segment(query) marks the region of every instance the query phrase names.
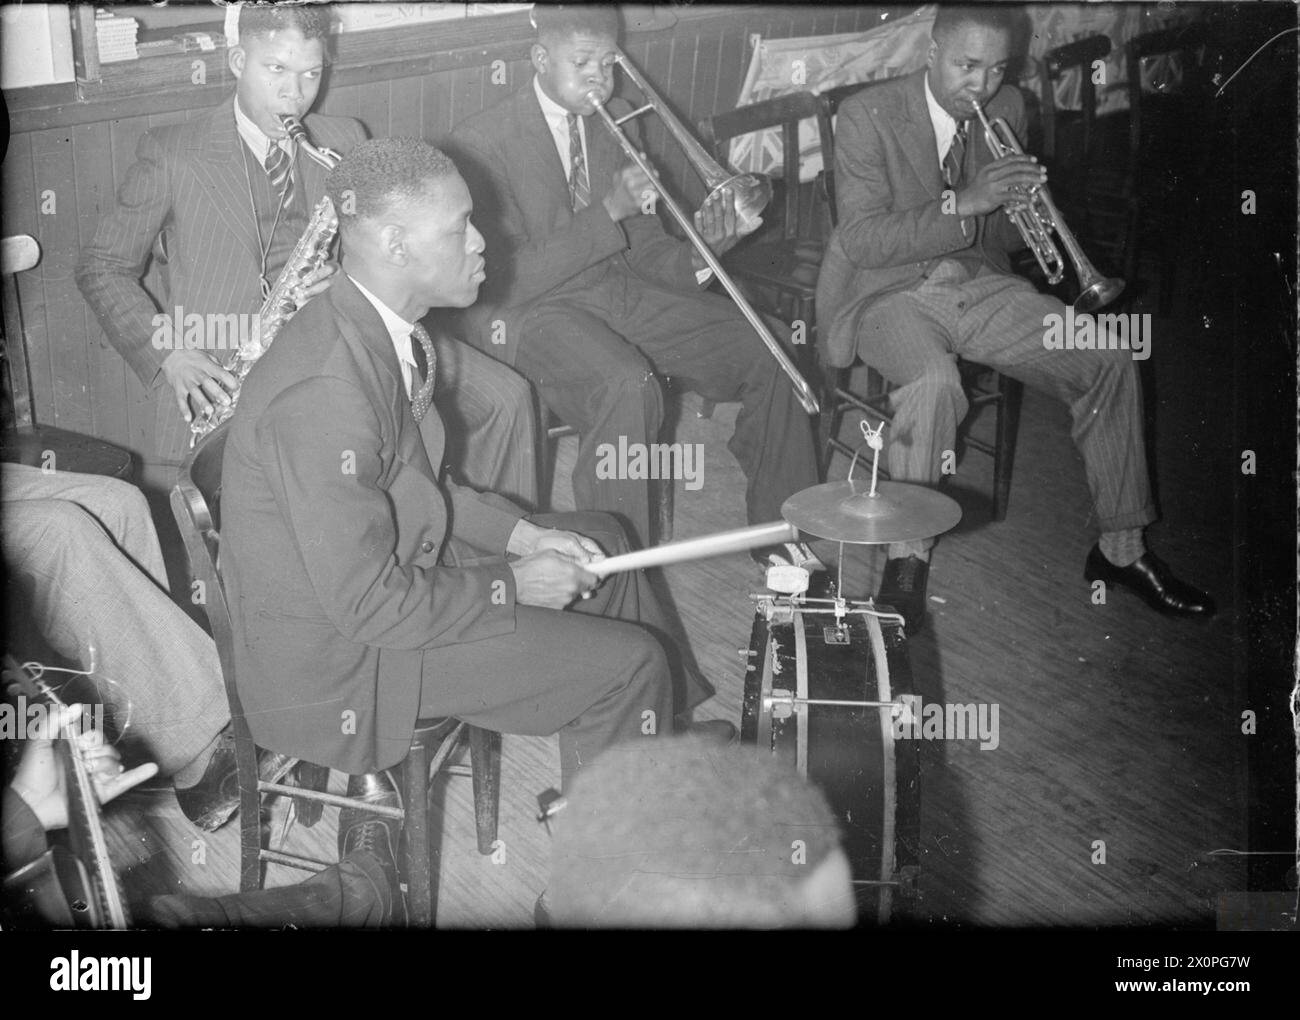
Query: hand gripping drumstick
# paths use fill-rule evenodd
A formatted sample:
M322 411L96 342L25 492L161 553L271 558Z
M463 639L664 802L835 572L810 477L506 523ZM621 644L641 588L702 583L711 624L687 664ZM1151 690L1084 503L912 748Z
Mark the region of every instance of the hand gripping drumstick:
M777 521L700 537L683 540L615 556L589 564L584 569L600 578L615 573L707 558L784 542L798 540L798 528L784 521Z

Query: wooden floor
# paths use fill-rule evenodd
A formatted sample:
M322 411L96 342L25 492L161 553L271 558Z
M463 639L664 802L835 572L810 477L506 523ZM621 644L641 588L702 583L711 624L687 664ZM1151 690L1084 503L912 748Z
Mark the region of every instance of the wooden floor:
M1223 441L1221 414L1202 399L1206 364L1225 367L1224 334L1192 321L1157 320L1151 371L1159 426L1155 455L1163 520L1148 531L1151 543L1180 574L1216 593L1221 613L1210 623L1163 620L1121 592L1094 606L1081 571L1096 532L1080 459L1069 441L1066 409L1037 393L1026 393L1008 517L997 525L989 521L990 461L973 452L960 465L954 490L966 515L935 553L930 585L930 622L909 648L925 700L997 704L1001 729L996 750L954 740L923 745L921 893L906 909L905 923L923 926L1213 926L1216 895L1243 886L1238 860L1211 852L1244 846L1247 817L1240 658L1243 629L1234 600L1237 546L1246 523L1233 520L1239 444ZM548 835L534 819L537 793L559 782L555 740L505 736L499 852L484 858L475 851L469 783L454 779L438 798L445 804L437 911L440 928L531 927L534 900L547 883ZM698 714L739 721L743 668L739 651L747 642L759 572L740 554L667 569L667 579L701 664L719 692ZM138 794L120 813L143 821L129 882L135 895L182 887L203 894L234 891L236 825L206 836L189 827L169 793ZM725 448L737 407L724 404L706 421L687 397L677 439L706 444L704 485L698 492L677 488L676 538L743 526L743 475ZM854 546L846 557L846 593L873 593L883 556ZM286 844L332 859L333 811L313 830L290 826ZM567 480L574 453L571 438L560 447L556 504L572 505ZM272 867L270 884L297 881L299 873ZM287 806L280 804L275 831L278 842ZM840 458L831 477L843 477L848 464Z

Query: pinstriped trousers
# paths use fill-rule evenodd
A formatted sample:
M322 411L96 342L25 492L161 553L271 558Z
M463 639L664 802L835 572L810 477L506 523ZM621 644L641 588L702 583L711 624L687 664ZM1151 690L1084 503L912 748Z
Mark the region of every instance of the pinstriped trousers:
M11 620L10 645L16 652L43 655L41 643L78 668L90 668L90 645L95 646L95 679L77 678L65 692L65 699L104 703L116 727L129 724L124 743L142 760L156 761L163 775L171 775L197 760L230 720L216 647L207 635L174 605L164 588L165 574L147 503L138 489L117 479L4 464L3 469L3 551L7 567L5 585ZM24 631L34 628L40 640Z
M968 264L949 259L941 261L918 287L886 296L864 313L858 326L858 354L864 361L897 387L891 396L895 414L886 455L892 479L933 485L939 480L944 451L955 449L957 427L969 409L956 366L957 357L988 366L1057 397L1069 406L1072 422L1071 435L1084 460L1095 516L1102 533L1144 526L1156 519L1144 447L1142 399L1137 371L1128 350L1046 350L1043 345L1045 315L1065 315L1065 306L1056 298L1038 293L1028 281L981 264L973 275ZM931 541L890 546L890 557L920 553L935 544Z

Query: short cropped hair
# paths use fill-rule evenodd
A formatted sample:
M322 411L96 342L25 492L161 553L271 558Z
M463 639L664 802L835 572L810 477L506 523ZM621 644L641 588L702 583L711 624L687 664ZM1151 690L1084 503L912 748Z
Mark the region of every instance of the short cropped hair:
M333 203L343 230L350 230L359 221L379 218L395 206L427 197L437 181L458 174L456 166L446 154L421 139L413 137L393 137L365 141L354 147L327 176L326 191Z
M247 3L240 8L238 24L239 39L244 39L251 36L265 36L278 31L296 28L306 40L320 39L327 42L331 26L332 13L328 5L315 3L269 4L259 4Z
M530 19L536 31L537 40L545 44L547 40L565 39L576 34L586 34L594 36L607 36L617 40L619 35L619 18L616 9L612 5L596 4L562 5L537 4L532 8Z
M1017 27L1017 12L1015 8L997 3L986 3L977 5L952 5L940 4L931 32L933 38L939 39L963 25L972 24L988 29L1006 32L1014 38Z
M840 828L822 793L783 764L749 746L722 748L692 736L642 739L613 747L581 771L572 784L566 809L556 817L551 880L547 894L552 919L557 926L606 927L776 927L808 924L790 893L840 846Z

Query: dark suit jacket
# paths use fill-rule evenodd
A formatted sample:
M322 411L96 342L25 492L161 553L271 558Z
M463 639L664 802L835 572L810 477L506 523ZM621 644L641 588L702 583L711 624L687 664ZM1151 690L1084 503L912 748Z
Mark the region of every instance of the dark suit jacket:
M153 316L181 304L187 314L254 312L261 306L260 257L245 173L243 146L234 119L233 96L194 120L149 131L139 139L136 158L119 188L116 207L100 217L93 241L82 250L75 275L80 289L110 341L148 388L156 384L167 351L152 348ZM364 128L352 119L310 115L303 122L314 143L343 153L365 137ZM160 295L161 310L140 283L160 235L164 235L166 292ZM309 209L324 193L325 169L301 154L295 162L296 180L304 186Z
M840 106L835 132L835 177L838 224L827 246L819 277L816 302L819 331L827 364L839 367L850 365L855 357L857 327L864 312L885 295L916 286L935 263L946 257L980 260L1009 273L1009 252L1024 246L1020 236L1002 210L963 221L944 209L944 184L925 95L923 70L855 93ZM1024 102L1016 86L1004 85L985 108L989 118L1004 117L1022 141L1025 137ZM966 181L993 159L977 117L969 123L964 175Z
M439 479L431 464L442 463L444 434L432 408L422 430L414 421L391 339L379 315L351 281L341 274L328 291L298 312L248 376L228 439L223 472L222 569L232 613L238 689L257 743L353 774L389 767L405 756L417 713L426 651L436 668L436 648L512 633L516 624L513 574L503 559L469 568L444 567L439 559L450 536L485 552L501 555L522 511L499 496L480 494Z
M698 290L689 244L667 235L657 215L637 215L614 224L601 203L614 173L629 160L596 114L585 119L591 204L579 213L572 212L566 173L530 81L493 108L467 119L456 128L448 148L462 170L474 200L473 221L486 238L487 281L476 304L465 317L466 336L488 352L513 365L520 338L518 323L540 298L558 296L597 284L614 263L657 286ZM502 321L505 344L493 344L494 321ZM608 104L615 117L631 109L617 98ZM634 124L623 127L636 140Z

